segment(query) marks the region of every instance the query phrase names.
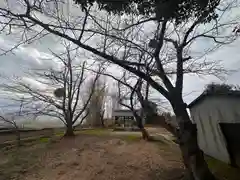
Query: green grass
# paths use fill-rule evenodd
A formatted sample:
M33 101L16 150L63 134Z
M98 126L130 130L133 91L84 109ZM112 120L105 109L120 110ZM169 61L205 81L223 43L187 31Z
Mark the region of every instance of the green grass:
M128 141L137 141L142 139L141 136L134 134L123 134L125 135L110 133L113 132L112 129L105 129L97 128L97 129L81 130L79 130L75 131L75 134L83 134L87 135L102 136L108 136L115 137Z
M107 135L113 130L98 128L94 129L90 129L84 130L77 130L76 129L75 134L79 134L94 135L98 135L96 136L103 135Z
M240 178L240 169L234 168L227 164L211 157L207 156L205 158L207 162L209 167L214 174L221 180L239 180Z
M56 132L54 135L58 137L62 137L64 135L64 131L60 131L62 132Z
M142 137L138 135L132 134L133 135L129 134L130 135L112 135L118 137L122 139L130 142L134 141L138 141L142 139Z
M21 145L25 146L24 145L26 144L38 142L42 142L43 143L48 142L51 137L52 136L41 135L43 136L30 137L21 139ZM17 144L15 140L13 141L9 141L2 144L0 144L0 148L2 149L3 147L3 149L7 147L15 147Z
M50 137L42 137L39 139L41 143L48 143L50 141Z

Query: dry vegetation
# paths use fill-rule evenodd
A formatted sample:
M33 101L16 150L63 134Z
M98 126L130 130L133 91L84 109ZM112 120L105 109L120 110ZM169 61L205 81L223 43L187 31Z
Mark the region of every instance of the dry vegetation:
M173 151L166 151L167 144L159 145L143 141L136 138L128 137L122 138L81 134L72 139L62 139L61 141L49 142L49 138L42 138L36 141L29 143L22 147L17 151L14 149L4 149L0 155L1 162L0 167L0 180L12 179L31 180L52 180L56 179L65 180L85 180L97 179L101 180L114 179L135 179L137 180L142 179L146 180L161 179L167 179L171 180L178 179L182 176L183 168L179 154Z
M126 180L130 179L135 180L178 180L182 179L184 169L179 150L176 145L167 143L162 141L154 142L147 142L140 139L136 134L130 135L114 135L105 130L86 130L84 131L78 131L76 137L71 139L70 138L60 139L60 133L56 134L55 138L44 137L38 138L32 141L26 141L22 147L18 148L1 148L0 155L0 180L59 180L112 180ZM214 160L207 158L211 168L218 177L222 180L238 180L239 173L235 170Z
M40 130L24 131L20 132L20 135L21 139L31 138L33 137L48 136L52 136L55 131L56 130L50 129L43 129L45 130ZM8 142L12 142L16 140L16 134L14 132L10 132L8 133L0 133L0 144L3 144Z

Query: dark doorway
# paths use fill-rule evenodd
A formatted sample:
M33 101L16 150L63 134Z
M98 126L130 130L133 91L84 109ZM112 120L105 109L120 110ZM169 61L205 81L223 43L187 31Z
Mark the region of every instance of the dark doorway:
M224 134L227 145L227 148L229 153L231 164L234 167L240 167L240 123L220 123L220 126L223 133Z

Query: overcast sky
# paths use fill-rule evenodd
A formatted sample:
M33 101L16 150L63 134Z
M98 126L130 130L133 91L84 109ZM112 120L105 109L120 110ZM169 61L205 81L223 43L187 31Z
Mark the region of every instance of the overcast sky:
M49 35L39 41L33 44L26 45L14 50L14 54L9 53L6 55L0 56L1 65L0 68L0 73L5 75L9 77L13 75L23 77L25 76L24 71L34 68L43 68L55 65L55 61L49 61L43 60L52 56L48 49L50 49L53 51L59 51L62 47L59 42L59 38ZM217 60L222 60L224 65L226 68L238 70L240 67L240 41L239 39L234 42L219 49L215 52L206 57ZM188 103L198 96L203 90L205 85L211 82L220 82L220 80L214 77L210 76L200 77L192 75L186 75L184 78L184 100ZM0 34L0 48L9 48L15 44L16 39L12 36L7 36L3 34ZM240 85L240 72L236 72L227 76L224 81L225 83L236 84ZM208 40L202 40L195 44L193 48L201 50L211 45ZM5 95L0 92L0 101L1 105L9 103L5 98ZM159 94L155 92L153 96L156 101L160 97ZM230 14L236 15L237 11L236 10Z

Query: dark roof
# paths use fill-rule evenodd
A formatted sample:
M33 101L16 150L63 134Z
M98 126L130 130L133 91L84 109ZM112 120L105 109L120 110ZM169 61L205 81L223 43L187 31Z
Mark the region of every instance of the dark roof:
M194 100L188 105L188 108L190 108L199 103L203 101L205 98L210 97L220 97L235 98L240 98L240 91L229 91L231 92L223 93L209 93L205 92L203 93Z

